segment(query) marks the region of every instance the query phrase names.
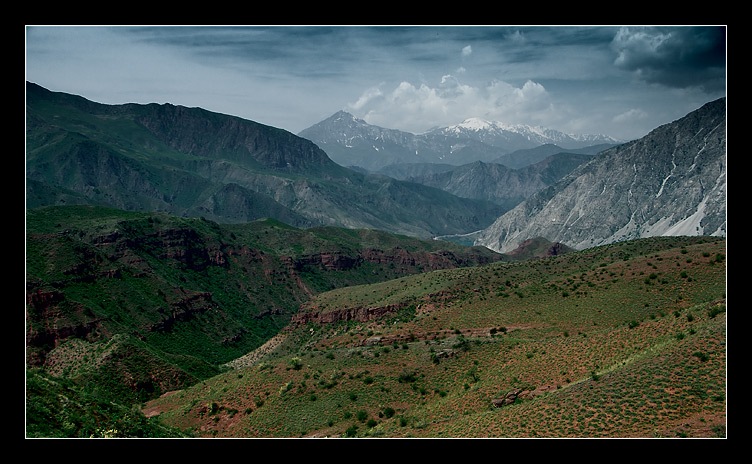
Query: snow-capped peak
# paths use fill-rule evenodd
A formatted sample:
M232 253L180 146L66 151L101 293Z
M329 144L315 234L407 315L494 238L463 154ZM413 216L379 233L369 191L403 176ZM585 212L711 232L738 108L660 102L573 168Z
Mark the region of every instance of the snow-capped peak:
M471 117L458 124L446 127L446 131L451 132L472 131L479 132L483 131L490 132L506 131L520 133L536 133L540 134L545 133L547 129L540 127L536 127L520 124L509 124L499 121L486 119L479 117Z
M482 130L487 130L493 127L497 127L497 123L481 118L477 117L471 117L458 124L454 126L450 126L450 129L454 127L477 131Z
M488 137L508 136L518 136L541 144L548 143L559 143L592 141L596 143L617 142L617 140L607 136L599 135L568 134L560 131L539 126L534 126L523 124L509 124L499 121L488 120L480 117L470 117L460 123L440 129L444 134L467 135L473 134L473 137L481 137L487 140Z

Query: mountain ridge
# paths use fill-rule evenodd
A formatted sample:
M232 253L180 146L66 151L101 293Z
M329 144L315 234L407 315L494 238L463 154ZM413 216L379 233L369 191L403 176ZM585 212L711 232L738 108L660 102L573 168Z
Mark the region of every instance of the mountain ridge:
M548 144L561 145L566 149L582 148L586 146L605 143L616 144L624 142L603 134L570 134L548 128L523 124L509 124L501 121L489 120L478 117L469 118L458 124L432 130L431 132L460 135L474 134L481 140L492 140L491 145L500 146L499 142L493 140L499 137L504 137L508 138L513 134L529 140L535 145L543 145Z
M538 236L579 249L623 240L660 235L725 235L726 219L726 99L722 98L708 103L684 117L655 129L643 138L603 151L590 161L581 165L560 181L537 193L503 215L480 234L475 243L501 252L513 249L523 240Z
M50 91L27 82L27 141L26 152L27 204L29 208L69 202L106 205L126 210L168 212L179 216L202 217L220 222L245 222L267 217L276 217L295 226L332 225L359 228L374 228L423 237L473 230L490 224L501 211L498 206L488 202L459 198L438 189L373 175L358 173L334 163L324 151L310 141L283 130L235 117L171 104L127 105L103 105L75 96Z
M356 174L334 163L312 142L199 109L159 105L100 106L74 95L27 100L26 323L27 435L40 437L151 436L247 437L571 437L726 436L726 239L713 237L647 237L579 250L541 236L525 241L509 254L353 226L365 223L422 233L469 228L480 215L466 209L480 206L434 188L374 175ZM616 206L628 204L627 216L650 219L652 212L637 195L668 203L677 216L688 203L707 213L721 207L707 193L725 197L725 132L710 112L688 116L681 131L662 126L651 137L606 150L521 204L520 210L546 210L546 202L571 185L590 187L588 201L563 203L573 215L594 203L600 224L609 230L609 215L624 214ZM635 163L647 182L610 189L628 194L607 205L592 201L610 193L584 180L630 178L614 152ZM267 217L249 222L243 211L272 212L302 226ZM318 218L333 217L350 228L322 225ZM703 156L722 149L723 157L709 163ZM651 163L647 151L674 163ZM355 216L349 199L364 199ZM147 212L111 208L122 203ZM84 206L31 206L79 202ZM169 205L180 205L180 216L169 212ZM224 224L212 219L236 214ZM243 156L249 145L257 156ZM291 147L300 143L300 159Z
M344 166L355 166L374 171L396 163L445 163L460 165L476 161L490 162L517 150L528 149L545 144L558 144L563 146L564 150L579 149L592 145L621 143L611 137L596 135L570 135L551 129L521 125L513 125L473 118L452 126L437 128L418 134L372 125L341 109L329 117L301 131L298 135L311 140L323 148L338 163Z
M438 188L461 197L487 200L498 204L509 210L533 194L549 186L583 163L588 161L592 156L561 152L521 168L513 169L501 164L489 162L477 161L438 172L408 176L406 180Z

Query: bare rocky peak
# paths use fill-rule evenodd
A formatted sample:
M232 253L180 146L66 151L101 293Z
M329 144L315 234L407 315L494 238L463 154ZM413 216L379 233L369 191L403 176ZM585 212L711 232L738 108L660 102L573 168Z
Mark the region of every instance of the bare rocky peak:
M695 235L726 236L726 98L709 103L678 120L660 127L638 140L604 151L557 183L533 196L502 216L479 235L476 243L500 252L511 251L528 238L541 237L579 249L630 239L654 236Z

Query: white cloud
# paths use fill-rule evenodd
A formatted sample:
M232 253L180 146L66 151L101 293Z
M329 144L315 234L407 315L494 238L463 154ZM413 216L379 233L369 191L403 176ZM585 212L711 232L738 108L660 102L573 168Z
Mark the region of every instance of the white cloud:
M370 102L375 99L379 98L383 95L381 91L378 87L373 87L366 90L360 97L356 102L349 105L352 110L358 110L366 106Z
M647 113L639 109L629 109L629 110L618 115L613 118L613 122L620 124L631 123L637 121L642 120L648 117Z
M356 102L349 105L350 109L371 124L415 132L422 132L432 127L456 124L469 117L481 117L509 123L516 123L549 125L556 122L552 119L554 112L550 97L543 85L529 80L519 87L497 80L484 87L474 87L463 83L452 75L443 75L438 86L431 86L425 83L417 85L404 81L388 92L378 88L367 89Z
M462 56L468 56L472 54L472 48L469 44L468 46L465 46L462 50Z

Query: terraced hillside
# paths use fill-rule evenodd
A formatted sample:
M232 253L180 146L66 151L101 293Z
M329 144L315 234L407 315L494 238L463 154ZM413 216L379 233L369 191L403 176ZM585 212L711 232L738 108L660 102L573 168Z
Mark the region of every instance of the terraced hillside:
M248 362L230 363L231 370L146 404L142 411L159 422L197 436L224 437L721 437L726 434L726 239L703 237L670 237L623 242L556 257L451 270L443 270L325 292L306 304L271 348Z

